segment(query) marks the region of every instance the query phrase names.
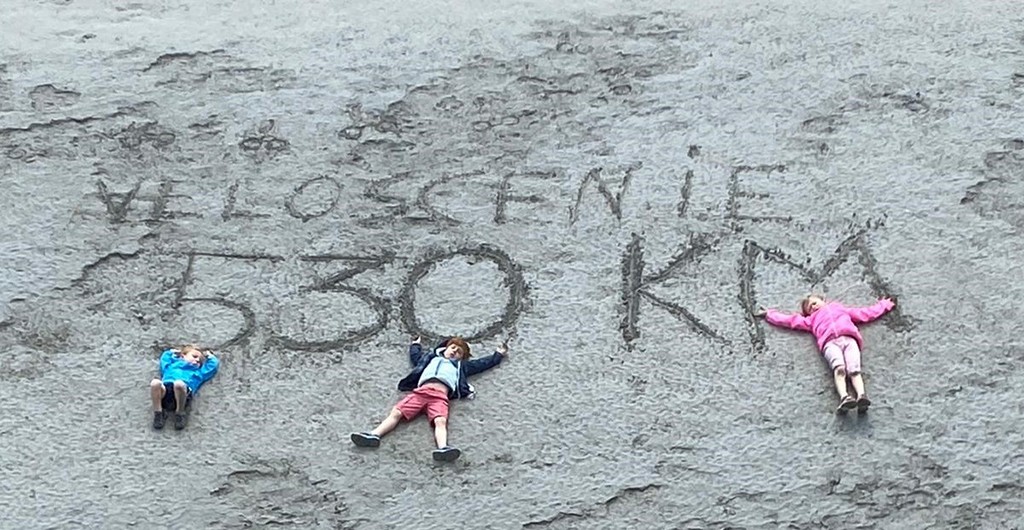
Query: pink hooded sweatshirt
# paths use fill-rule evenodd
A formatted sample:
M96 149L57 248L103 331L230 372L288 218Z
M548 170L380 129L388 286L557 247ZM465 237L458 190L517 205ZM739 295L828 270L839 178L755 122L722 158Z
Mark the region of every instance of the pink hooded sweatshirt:
M885 300L880 300L875 304L869 307L859 308L848 308L837 302L829 302L807 316L796 314L785 314L772 309L768 310L765 316L766 321L773 325L798 330L811 332L815 337L820 352L829 341L842 336L849 336L856 340L859 347L863 349L863 341L856 324L868 323L882 316L894 307L893 301Z

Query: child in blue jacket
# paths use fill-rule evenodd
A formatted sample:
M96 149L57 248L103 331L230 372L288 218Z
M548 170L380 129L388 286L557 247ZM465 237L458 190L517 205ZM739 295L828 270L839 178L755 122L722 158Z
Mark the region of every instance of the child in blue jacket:
M219 361L210 350L201 350L193 345L187 345L179 349L169 349L163 352L160 359L160 378L153 379L150 384L151 397L154 413L153 428L158 430L163 428L166 420L166 410L174 410L174 426L178 431L186 426L186 407L202 385L215 376L219 366Z

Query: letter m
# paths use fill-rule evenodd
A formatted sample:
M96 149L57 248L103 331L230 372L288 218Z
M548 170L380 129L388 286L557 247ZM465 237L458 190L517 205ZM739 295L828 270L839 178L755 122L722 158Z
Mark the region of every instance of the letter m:
M755 353L763 353L765 349L764 330L753 313L758 306L754 281L756 274L756 268L759 263L766 262L783 265L798 272L802 278L812 287L819 284L825 279L830 277L845 263L855 256L862 268L862 278L866 281L874 295L878 297L891 297L895 294L889 283L877 273L877 262L870 250L866 237L867 229L862 229L841 242L835 251L817 271L806 264L801 264L791 258L781 250L765 248L753 241L745 241L740 263L739 299L747 317L749 334ZM914 327L914 319L903 314L898 304L883 321L885 325L894 331L908 331Z

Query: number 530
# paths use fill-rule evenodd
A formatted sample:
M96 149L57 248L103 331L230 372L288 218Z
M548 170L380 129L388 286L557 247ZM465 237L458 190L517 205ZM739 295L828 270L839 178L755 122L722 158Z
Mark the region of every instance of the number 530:
M226 309L238 315L242 323L234 334L215 347L223 348L247 342L261 325L257 312L296 315L298 330L270 329L268 338L273 344L292 350L317 352L333 350L374 337L388 326L392 312L392 302L368 289L345 284L349 279L368 271L381 269L397 260L392 252L374 256L321 255L303 256L290 261L279 255L243 255L194 252L187 255L187 263L173 303L177 313L200 311L203 305ZM467 340L475 341L496 336L505 328L514 325L522 309L526 288L521 270L504 251L487 245L428 253L412 265L402 285L399 311L405 332L434 338L441 334L422 328L415 313L415 288L438 264L461 256L492 261L504 276L509 296L503 313L498 320L467 336ZM301 274L312 265L342 266L340 271L324 276L315 274L302 285L295 285L294 277ZM357 300L362 310L339 313L335 306L345 297ZM368 323L356 329L343 329L346 320L362 316ZM203 268L216 263L209 260L221 260L243 267L243 271L232 271L232 267ZM207 282L209 276L220 276L221 282ZM194 291L211 292L212 296L193 295ZM275 270L266 271L268 263Z

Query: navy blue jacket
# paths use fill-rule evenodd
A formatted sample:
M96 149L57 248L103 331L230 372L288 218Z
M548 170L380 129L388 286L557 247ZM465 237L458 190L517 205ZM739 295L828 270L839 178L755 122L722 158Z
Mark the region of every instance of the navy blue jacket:
M469 377L485 371L499 365L503 359L502 355L496 352L489 356L473 360L461 361L459 365L460 369L458 386L454 391L449 388L449 399L459 399L469 397L474 393L468 381ZM409 359L414 369L398 383L398 390L403 391L410 391L416 388L422 373L433 358L437 356L436 350L447 346L448 339L444 339L436 348L425 352L420 344L412 343L409 347Z

